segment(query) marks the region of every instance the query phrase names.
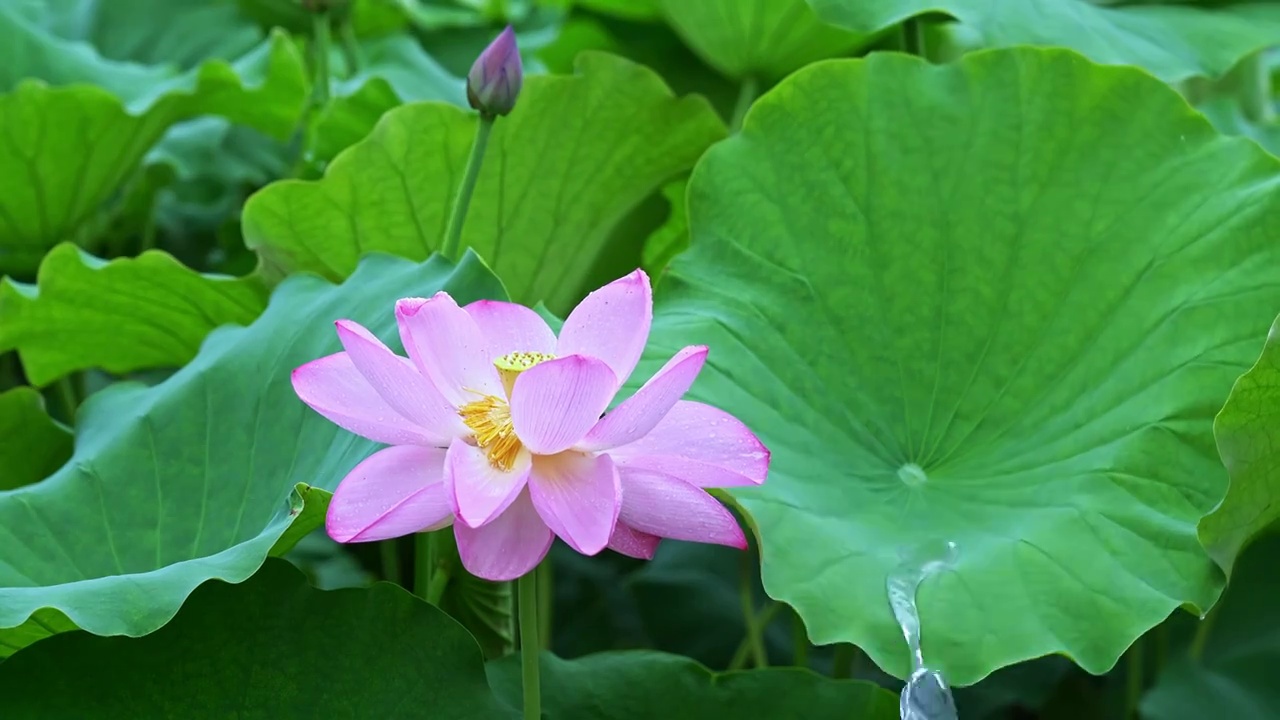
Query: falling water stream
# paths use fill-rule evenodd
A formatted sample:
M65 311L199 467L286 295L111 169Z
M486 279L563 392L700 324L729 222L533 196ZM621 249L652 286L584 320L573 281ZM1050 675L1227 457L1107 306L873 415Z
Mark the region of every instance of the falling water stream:
M906 640L911 655L912 671L900 699L901 720L958 720L957 710L948 683L939 671L929 668L925 663L921 645L921 624L916 600L919 587L927 577L954 566L959 551L953 541L923 549L904 561L889 577L886 584L890 606Z

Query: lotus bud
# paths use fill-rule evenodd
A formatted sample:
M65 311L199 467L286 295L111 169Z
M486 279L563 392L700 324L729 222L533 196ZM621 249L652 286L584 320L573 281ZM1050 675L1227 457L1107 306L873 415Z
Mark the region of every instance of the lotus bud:
M472 66L467 78L467 94L470 105L488 117L507 115L514 107L522 86L523 71L515 34L509 25L480 55Z

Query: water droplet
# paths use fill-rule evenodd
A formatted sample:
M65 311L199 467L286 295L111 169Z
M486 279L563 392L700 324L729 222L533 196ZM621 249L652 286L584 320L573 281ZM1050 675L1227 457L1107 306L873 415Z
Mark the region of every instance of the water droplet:
M918 465L914 463L907 463L898 470L898 477L904 484L910 487L918 487L924 485L927 481L927 477L923 469Z
M948 541L941 544L929 544L915 549L887 579L886 586L890 606L908 645L912 662L912 672L902 692L900 703L901 720L956 720L958 716L949 686L941 673L926 666L923 655L921 637L921 623L916 600L919 587L926 578L953 567L958 557L958 548L955 542ZM916 465L906 465L899 472L900 479L909 468L920 469Z

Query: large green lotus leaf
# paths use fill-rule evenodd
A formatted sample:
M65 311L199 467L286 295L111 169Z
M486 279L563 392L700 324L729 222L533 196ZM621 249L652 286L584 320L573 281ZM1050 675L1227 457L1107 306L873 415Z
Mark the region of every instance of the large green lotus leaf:
M25 81L37 80L54 87L93 85L124 102L131 114L140 114L171 94L198 95L202 85L219 80L203 92L218 91L213 112L232 114L236 120L250 124L266 122L265 128L286 135L296 122L298 112L285 113L282 106L295 104L293 97L307 94L294 86L306 83L301 58L292 43L282 43L283 33L276 33L264 44L262 33L254 31L255 43L242 33L252 26L212 7L216 20L204 15L203 32L210 36L210 43L186 42L172 32L176 17L202 17L198 6L210 6L210 0L183 0L154 14L155 23L144 20L150 15L125 6L142 4L144 0L126 0L125 4L102 2L100 10L114 16L121 8L134 15L125 34L103 30L97 33L85 25L91 18L79 15L79 7L94 0L20 0L0 6L0 37L15 60L0 67L0 89L11 92ZM236 85L256 85L269 80L280 84L241 104ZM113 49L112 42L122 41L135 52ZM270 103L271 90L285 94ZM107 43L105 52L89 41ZM275 57L284 48L293 57Z
M303 574L282 560L269 560L255 575L239 585L211 581L196 589L174 621L145 638L99 637L83 633L67 633L21 651L0 665L0 689L8 718L330 718L439 718L443 720L485 720L518 716L500 703L489 687L481 654L466 630L437 609L390 583L378 583L367 589L318 590L308 585Z
M85 229L138 166L147 152L173 124L196 115L215 114L284 138L292 131L307 100L307 83L302 58L289 38L275 34L271 41L233 63L213 59L184 74L163 80L148 72L142 80L118 89L123 95L78 83L98 81L96 76L77 71L51 81L76 83L56 88L35 80L22 81L10 92L0 96L0 134L9 140L0 144L0 166L8 170L0 175L0 272L27 274L34 271L45 250ZM14 39L6 10L0 8L0 46ZM118 63L109 66L93 55L106 77L122 66Z
M681 37L709 64L725 74L737 78L752 76L780 77L817 60L848 53L864 43L867 37L828 24L819 18L804 0L659 0L663 15Z
M118 97L133 100L147 92L148 87L165 82L174 74L168 68L148 66L137 63L106 59L90 45L61 37L54 32L59 23L50 19L49 14L52 6L40 0L18 0L0 4L0 46L7 48L6 62L0 65L0 90L10 91L25 79L38 79L53 85L81 83L97 86Z
M76 0L17 0L18 4L28 3L28 17L54 36L73 42L82 42L92 46L103 58L152 66L172 66L189 69L212 57L233 59L247 53L262 40L264 33L252 20L239 12L234 3L223 0Z
M70 457L72 449L72 435L68 429L52 419L46 412L43 397L30 387L17 387L0 394L0 455L0 492L39 481L57 470Z
M1231 479L1230 489L1225 500L1202 524L1202 535L1207 545L1220 563L1229 567L1232 560L1254 536L1280 519L1280 379L1280 318L1268 334L1261 356L1256 364L1238 379L1214 424L1218 448Z
M929 560L951 560L920 589L925 658L963 686L999 667L1049 653L1066 653L1091 673L1107 671L1131 641L1185 603L1207 610L1221 589L1223 573L1202 548L1196 526L1226 495L1228 480L1213 448L1212 420L1236 377L1256 357L1262 334L1279 306L1280 164L1249 141L1220 136L1171 89L1138 69L1094 65L1070 51L1024 49L976 53L944 67L897 53L821 63L795 73L753 106L742 134L713 147L695 169L688 191L692 250L677 258L658 287L650 355L634 377L645 378L682 345L700 343L714 350L692 394L742 417L773 451L770 479L761 487L732 490L759 533L766 590L799 610L816 644L852 641L898 678L909 672L907 648L886 599L886 578Z
M119 374L145 369L181 366L195 356L207 334L221 324L250 324L266 305L267 290L258 277L236 278L201 274L187 268L164 252L151 250L135 258L122 258L107 262L84 253L68 242L51 251L41 265L36 286L0 279L0 351L17 349L30 382L41 387L73 371L96 368Z
M341 349L330 323L344 316L362 323L394 346L394 300L446 290L463 302L483 297L503 297L502 287L478 258L471 254L456 267L438 257L420 265L386 256L369 257L345 284L336 287L310 274L289 278L276 289L264 314L246 328L225 327L211 333L195 360L151 389L132 384L115 385L91 396L79 411L74 455L65 467L43 482L0 495L0 629L0 655L39 637L38 624L57 622L52 631L75 625L97 635L144 635L167 623L194 587L213 577L237 583L252 574L269 554L278 555L321 522L326 492L314 503L308 494L331 489L375 445L340 429L304 406L295 396L288 377L296 366Z
M554 40L539 50L537 56L552 73L572 73L575 59L582 51L601 51L626 57L657 72L676 94L695 93L707 98L724 118L730 118L741 93L741 83L730 79L708 65L686 45L667 23L639 23L592 15L574 15L566 21Z
M586 52L580 57L577 76L529 76L515 111L496 123L463 232L463 243L477 250L503 279L515 299L526 303L544 299L553 310L564 311L589 288L582 287L616 222L665 181L689 168L706 147L724 135L724 127L708 104L699 97L674 98L655 73L619 57ZM336 279L347 275L364 252L381 251L417 259L437 248L467 159L477 116L439 102L408 105L387 113L369 137L338 156L320 181L279 181L253 196L246 205L243 225L247 244L259 252L267 269L279 273L308 270ZM566 108L573 108L573 122L566 121Z
M807 0L822 18L857 32L871 33L920 15L943 12L974 28L986 47L1036 45L1072 48L1098 63L1139 65L1169 83L1197 76L1215 77L1225 73L1242 58L1273 44L1280 30L1280 4L1269 2L1228 2L1208 7L1172 2L1110 7L1088 0L883 0L874 3L863 0Z
M548 653L541 654L542 710L546 720L642 720L652 718L675 720L701 720L712 716L741 720L772 720L791 717L842 718L850 720L897 720L898 700L892 693L870 682L835 680L796 668L773 668L715 674L689 658L651 651L621 651L595 654L567 661ZM521 702L520 659L516 654L488 664L489 678L496 694L517 708Z

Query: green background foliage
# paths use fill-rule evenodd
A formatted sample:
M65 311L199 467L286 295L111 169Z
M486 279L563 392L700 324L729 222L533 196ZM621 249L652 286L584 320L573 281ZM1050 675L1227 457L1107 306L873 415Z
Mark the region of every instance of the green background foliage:
M474 254L455 268L439 257L421 265L383 256L369 258L345 284L334 286L316 276L297 276L280 285L263 316L246 328L222 328L210 337L197 359L154 388L122 383L90 398L77 416L77 444L70 462L46 480L0 496L0 653L7 655L22 646L39 623L30 616L42 609L55 610L78 627L97 634L138 636L155 631L169 621L196 586L212 577L238 583L251 575L268 555L288 550L278 542L295 522L294 539L323 523L323 513L304 512L306 497L295 487L299 482L331 490L346 471L371 452L374 444L342 431L298 402L288 379L294 367L341 349L329 318L349 317L394 342L392 305L397 297L447 290L461 301L504 297L501 285Z

